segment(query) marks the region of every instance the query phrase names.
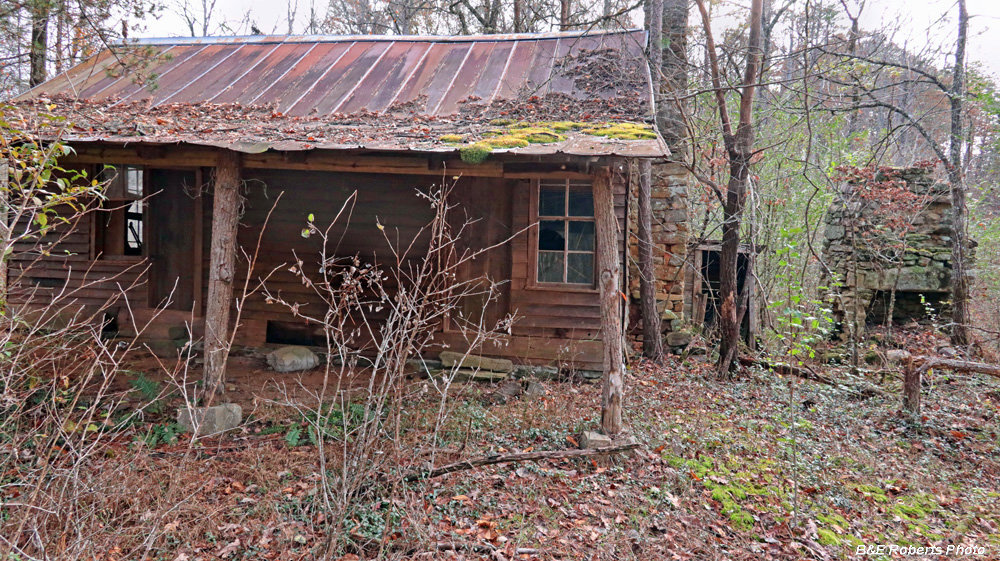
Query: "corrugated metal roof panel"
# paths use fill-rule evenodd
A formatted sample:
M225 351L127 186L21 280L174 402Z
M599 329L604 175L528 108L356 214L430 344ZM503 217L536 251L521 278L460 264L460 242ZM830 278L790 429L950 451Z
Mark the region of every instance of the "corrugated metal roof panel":
M18 103L45 98L84 100L107 111L135 112L138 101L147 109L234 103L234 107L265 107L260 118L273 114L294 119L322 120L327 124L357 124L356 128L338 132L341 138L357 138L353 147L370 146L375 137L395 149L410 145L430 149L429 143L406 141L420 134L409 132L403 138L387 139L385 130L412 125L415 119L436 123L451 120L451 129L462 134L461 123L486 123L499 115L522 120L589 120L644 121L652 113L648 72L643 53L645 32L635 30L622 32L529 34L450 37L359 36L285 36L173 39L143 39L118 48L126 51L135 48L159 54L141 72L156 79L151 84L140 85L133 74L113 75L119 56L105 52L14 99ZM638 152L654 152L662 148L662 142L597 140L578 135L564 146L534 145L513 152L601 154L601 150L620 151L634 142L647 146ZM190 114L181 127L154 133L191 142ZM286 128L288 140L300 143L293 126ZM104 138L117 137L122 126L107 129ZM383 115L374 123L358 120L370 115ZM221 127L206 125L205 135L211 136ZM88 130L101 136L96 118ZM524 104L541 109L522 112ZM277 132L268 128L270 142Z

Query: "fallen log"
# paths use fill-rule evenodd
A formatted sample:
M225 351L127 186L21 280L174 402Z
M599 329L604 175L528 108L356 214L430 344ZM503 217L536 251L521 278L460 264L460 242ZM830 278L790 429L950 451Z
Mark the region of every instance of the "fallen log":
M798 367L782 363L773 363L765 360L744 356L739 357L740 364L744 366L753 366L771 370L781 374L793 375L797 377L833 386L839 385L835 381L816 372L810 369Z
M960 372L978 373L1000 378L1000 365L934 357L922 356L915 356L908 359L904 366L904 380L903 409L914 415L920 415L920 394L923 376L931 369L937 368Z
M937 368L960 372L965 372L985 374L993 377L1000 378L1000 365L959 360L922 356L913 357L914 365L919 365L918 370L921 375L933 368Z
M753 366L771 370L783 375L789 375L838 388L847 389L863 397L871 397L876 396L887 397L886 393L874 386L866 384L860 387L854 387L850 385L825 376L807 367L799 367L781 363L774 363L753 357L741 356L738 361L744 366Z
M460 461L445 465L429 471L424 470L412 472L404 477L404 481L414 481L433 478L447 474L483 466L517 462L597 456L613 454L639 448L639 443L632 442L627 444L590 449L576 450L562 450L516 453L475 458Z

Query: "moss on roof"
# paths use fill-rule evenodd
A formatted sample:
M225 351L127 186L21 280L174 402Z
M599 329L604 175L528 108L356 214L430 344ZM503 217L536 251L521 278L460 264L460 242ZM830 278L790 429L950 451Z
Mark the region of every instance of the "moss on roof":
M546 144L560 142L567 139L566 133L573 132L621 140L648 140L658 138L651 125L629 122L613 122L591 123L568 121L543 121L531 122L508 119L495 119L489 122L494 128L482 133L482 140L471 141L459 150L463 160L470 163L480 163L486 160L493 150L524 147L530 144ZM442 142L453 143L463 142L464 138L460 135L445 135L440 138Z

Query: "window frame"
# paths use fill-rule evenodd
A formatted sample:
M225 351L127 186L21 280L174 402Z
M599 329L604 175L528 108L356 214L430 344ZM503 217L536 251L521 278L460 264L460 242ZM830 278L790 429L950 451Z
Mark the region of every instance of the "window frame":
M560 178L558 179L535 179L531 181L530 216L532 225L529 243L529 266L527 288L573 292L592 293L599 292L597 284L597 253L596 216L569 216L569 192L574 191L584 191L593 194L593 185L591 180ZM570 222L588 222L594 225L594 246L592 251L569 250L568 229L566 232L564 249L562 250L563 260L563 279L567 278L568 254L591 254L593 270L590 283L553 282L540 281L538 276L539 259L542 252L539 247L540 222L547 220L560 220L566 224ZM564 195L564 216L540 216L540 193L543 187L552 188L555 183L563 183Z
M105 198L100 203L101 211L95 214L91 239L91 251L92 259L104 261L140 262L149 256L149 247L147 241L149 237L149 206L145 196L148 191L149 167L141 164L112 164L95 165L95 177L101 180L103 175L113 169L115 173L105 190ZM140 246L139 253L129 252L129 221L135 219L136 213L141 217L141 228L138 232ZM108 253L109 232L120 239L121 248L115 241L114 253ZM130 181L135 174L139 174L140 182ZM138 214L133 211L134 204L141 208ZM141 193L135 192L134 185L138 185ZM112 232L120 228L121 232Z

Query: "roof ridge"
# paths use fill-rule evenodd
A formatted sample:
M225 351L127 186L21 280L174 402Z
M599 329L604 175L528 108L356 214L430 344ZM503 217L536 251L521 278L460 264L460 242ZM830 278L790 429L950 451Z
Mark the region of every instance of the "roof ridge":
M638 28L628 29L568 31L537 33L464 35L262 35L240 36L188 37L154 37L136 38L117 42L117 44L135 45L226 44L316 43L369 41L374 42L492 42L546 40L551 39L622 34L629 34L645 31Z

